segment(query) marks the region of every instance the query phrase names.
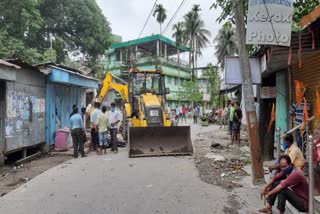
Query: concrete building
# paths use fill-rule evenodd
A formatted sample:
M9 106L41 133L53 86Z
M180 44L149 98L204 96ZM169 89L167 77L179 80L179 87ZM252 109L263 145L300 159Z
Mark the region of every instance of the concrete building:
M170 94L166 96L168 104L174 107L179 103L187 103L178 95L179 87L183 82L191 79L191 70L188 62L185 62L178 58L178 54L185 53L190 50L185 46L181 46L178 50L176 46L175 42L161 35L154 35L130 41L113 44L110 49L106 51L105 58L105 70L110 71L115 75L123 77L127 73L130 68L136 67L142 70L150 70L159 69L161 64L164 76L165 74L165 83L167 88L170 88Z

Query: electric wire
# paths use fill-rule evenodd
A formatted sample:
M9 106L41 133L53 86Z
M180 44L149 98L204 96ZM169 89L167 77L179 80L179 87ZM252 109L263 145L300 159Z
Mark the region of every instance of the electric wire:
M164 33L168 28L172 22L178 14L184 4L185 4L186 0L182 0L179 6L172 17L171 18L169 22L167 24L164 29L161 33L161 34L165 34Z
M272 21L271 17L270 16L268 8L266 4L265 0L263 0L264 4L267 14L268 18L270 19L270 23L275 37L277 44L278 46L279 44L279 42L277 37L276 34Z
M157 2L157 0L155 0L155 2L153 6L151 12L150 10L150 14L149 14L147 19L141 31L140 32L139 37L138 35L138 40L140 38L149 20L156 6Z

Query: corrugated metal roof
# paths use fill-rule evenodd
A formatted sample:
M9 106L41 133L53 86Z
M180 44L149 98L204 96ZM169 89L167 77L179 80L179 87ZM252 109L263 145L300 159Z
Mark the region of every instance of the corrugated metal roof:
M176 43L168 38L158 34L156 35L154 35L138 39L132 40L125 42L114 44L110 47L113 49L117 49L140 44L148 43L148 42L160 40L169 45L176 47ZM180 48L181 51L189 51L189 48L183 45L181 45Z
M20 66L22 68L26 68L32 70L34 70L40 72L40 71L37 67L30 64L18 58L16 59L10 59L6 61L10 63L11 63L17 66Z
M0 59L0 64L5 66L17 68L15 69L21 69L21 67L17 65L10 63L4 60Z

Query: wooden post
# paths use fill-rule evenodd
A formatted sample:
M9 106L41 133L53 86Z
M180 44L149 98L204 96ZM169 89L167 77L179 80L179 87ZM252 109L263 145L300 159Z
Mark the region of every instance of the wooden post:
M255 107L252 81L248 50L247 50L245 42L245 36L246 36L244 19L243 4L243 0L233 0L233 8L235 16L236 29L236 33L238 41L239 48L240 66L242 81L242 89L245 108L245 112L247 120L247 126L250 144L251 157L252 179L253 184L259 184L264 183L264 172L261 151L257 118Z

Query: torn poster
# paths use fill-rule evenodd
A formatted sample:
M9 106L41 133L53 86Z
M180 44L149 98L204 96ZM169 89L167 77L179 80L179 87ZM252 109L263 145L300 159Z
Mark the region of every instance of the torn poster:
M18 111L16 119L16 131L22 131L23 129L23 120L21 115Z
M16 91L8 91L7 108L7 117L16 117L17 105L16 107L17 103L17 98Z
M5 136L6 138L13 137L14 135L14 131L13 118L6 118L5 123Z

